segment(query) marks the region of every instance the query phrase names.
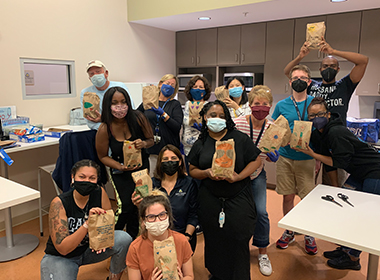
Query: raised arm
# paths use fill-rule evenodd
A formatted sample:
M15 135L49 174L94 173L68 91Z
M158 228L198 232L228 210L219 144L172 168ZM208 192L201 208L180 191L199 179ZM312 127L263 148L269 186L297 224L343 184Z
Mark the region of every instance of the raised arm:
M310 50L309 48L310 44L311 43L305 42L302 46L298 55L295 59L288 63L284 69L284 74L290 79L289 74L292 68L300 63L303 58L309 54Z
M355 64L350 73L350 78L353 83L357 83L361 80L364 75L369 59L367 56L358 53L345 51L342 51L334 49L326 42L324 38L322 38L322 42L318 44L320 45L320 51L329 55L342 57L343 58Z

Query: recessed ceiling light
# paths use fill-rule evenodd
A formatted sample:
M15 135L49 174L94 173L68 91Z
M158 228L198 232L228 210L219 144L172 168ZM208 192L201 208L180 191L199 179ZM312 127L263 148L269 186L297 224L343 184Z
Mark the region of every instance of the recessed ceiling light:
M348 0L330 0L330 2L334 3L345 2Z
M211 17L204 16L206 17L199 17L198 20L206 21L211 19Z

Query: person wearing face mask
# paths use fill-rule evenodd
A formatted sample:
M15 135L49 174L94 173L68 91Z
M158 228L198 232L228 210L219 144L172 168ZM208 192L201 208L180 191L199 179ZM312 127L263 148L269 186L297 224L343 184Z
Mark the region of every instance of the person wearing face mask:
M247 93L246 92L244 82L240 77L232 77L227 80L225 87L229 92L229 97L222 101L227 105L227 106L231 115L232 119L242 116L251 115L251 110L248 101Z
M193 145L198 138L200 133L202 124L201 123L197 123L191 126L189 124L189 107L192 101L197 101L204 102L204 106L210 97L211 93L211 87L209 83L206 78L199 76L193 76L190 80L186 86L184 92L188 100L185 104L184 112L183 129L183 133L182 144L183 142L186 164L186 168L188 172L188 166L187 157Z
M126 225L126 230L133 239L137 236L139 229L137 209L132 203L131 198L135 185L130 174L137 170L141 170L149 167L149 163L147 149L153 145L153 136L151 128L147 119L141 112L133 109L128 93L122 87L113 87L108 89L104 96L103 103L102 123L97 132L96 137L96 148L98 156L102 163L111 168L111 178L116 193L118 208L116 212L116 220L115 229L122 231ZM124 166L123 145L126 140L131 141L137 150L141 150L142 162L142 166ZM108 155L109 149L111 150L111 156Z
M153 188L161 191L168 196L174 217L174 230L185 235L189 242L194 253L195 251L197 240L197 236L195 233L195 229L198 224L198 218L197 214L198 206L197 197L198 193L198 189L194 179L186 175L186 171L183 158L178 148L170 144L168 144L160 151L153 179ZM134 192L132 195L132 200L137 207L143 199Z
M177 257L177 270L179 279L184 280L194 280L192 256L192 251L186 237L182 234L172 230L173 222L173 215L169 200L165 194L157 190L153 190L151 194L143 199L139 205L139 214L141 221L141 234L137 239L132 242L127 255L126 262L128 269L128 280L157 280L162 279L162 271L154 266L154 258L153 241L162 241L173 236Z
M111 209L111 204L107 195L104 189L97 185L100 171L100 167L94 162L90 160L81 160L74 165L71 171L72 184L72 188L68 191L54 198L51 203L49 213L49 238L46 245L45 254L41 261L41 280L48 280L53 279L58 280L77 279L78 270L80 266L100 262L111 257L108 280L120 279L126 266L124 261L130 244L133 240L127 232L115 230L114 235L114 246L97 252L94 251L89 248L88 227L88 217L92 215L103 215L106 211Z
M272 266L267 253L267 247L269 244L269 233L270 227L268 215L266 208L266 202L267 198L266 193L267 186L266 181L266 173L264 167L265 161L274 162L278 160L279 155L277 149L273 152L260 154L262 164L254 173L250 175L254 201L256 206L257 216L257 221L255 231L253 235L253 240L252 245L257 246L259 249L258 259L260 272L264 275L269 276L272 272ZM250 115L238 117L234 121L238 130L248 135L252 140L256 146L260 146L260 142L267 129L272 122L266 119L272 106L273 98L269 87L262 85L255 85L248 95L249 102L252 112Z
M353 134L343 123L338 113L331 113L327 104L323 98L317 97L312 100L308 108L309 120L313 122L315 129L312 133L310 141L314 149L309 147L305 150L298 150L324 163L329 168L333 167L343 169L350 174L344 185L346 187L369 193L380 195L380 153L368 144L362 141ZM324 252L324 256L329 259L326 263L331 267L341 269L347 269L360 270L361 268L359 256L361 251L342 246L335 249L337 250Z
M105 93L109 88L118 86L124 89L128 92L128 90L124 83L120 82L109 81L108 79L109 73L105 65L101 61L97 60L91 60L86 67L86 71L88 75L90 82L91 80L92 85L86 88L81 91L80 100L82 109L83 111L83 97L85 92L91 92L95 93L99 96L100 100L100 112L96 111L97 118L85 117L87 121L88 128L97 130L101 123L102 103L103 97ZM130 97L133 108L134 108L133 100Z
M236 280L250 280L250 264L249 241L253 236L256 220L256 212L250 180L250 175L261 166L260 151L249 137L236 129L226 105L222 101L216 100L205 105L201 111L202 121L202 130L199 138L194 144L189 154L190 174L193 178L201 180L198 197L199 205L198 217L203 229L205 244L205 266L213 276L209 279ZM216 150L215 145L217 141L223 141L234 139L235 163L234 172L232 178L216 177L211 170L214 155ZM227 160L231 160L228 151L224 151L223 157Z
M183 111L180 102L174 98L178 91L178 81L177 77L171 74L165 74L160 80L158 86L159 90L159 108L157 109L153 108L148 110L144 110L143 103L136 109L143 112L150 123L154 136L154 145L148 149L150 165L151 166L150 175L153 176L153 169L155 168L157 161L157 156L164 145L171 144L180 149L180 132L183 121Z
M339 113L342 119L344 125L346 125L347 112L352 95L365 73L366 68L369 60L367 56L357 53L337 50L332 48L323 38L321 43L319 45L319 51L327 55L322 61L319 69L322 77L322 81L311 80L312 81L308 88L308 94L314 97L321 97L325 99L332 113ZM323 167L322 179L322 183L329 185L341 186L347 178L347 174L341 169L337 169L327 172L325 167ZM292 67L300 63L303 58L308 55L310 51L309 47L309 43L305 42L301 48L298 56L285 67L284 72L287 77ZM340 72L339 62L335 56L340 57L354 64L354 65L349 74L339 80L336 80L336 75ZM317 171L319 174L320 163L317 161Z
M284 217L294 206L294 200L296 194L302 199L315 187L314 179L315 171L315 160L311 157L305 154L295 151L288 145L284 147L280 147L279 152L280 156L276 165L276 192L283 196L283 211ZM307 88L310 83L310 69L304 65L296 65L291 70L289 83L292 88L292 95L278 102L272 115L272 119L276 119L282 114L288 121L291 131L293 131L294 121L307 121L307 108L313 98L307 94ZM278 241L277 239L276 246L280 249L287 249L290 243L294 242L294 232L286 230ZM318 252L317 247L314 237L304 235L305 247L306 254L314 255Z

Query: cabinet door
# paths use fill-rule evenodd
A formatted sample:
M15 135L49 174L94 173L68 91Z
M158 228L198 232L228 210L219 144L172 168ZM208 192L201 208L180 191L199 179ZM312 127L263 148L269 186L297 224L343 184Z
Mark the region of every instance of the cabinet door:
M265 64L265 51L266 29L266 23L261 23L257 24L241 25L241 56L240 61L242 65L247 64Z
M226 27L218 28L218 65L220 66L235 65L239 65L240 55L240 26L232 26Z
M380 53L379 49L380 43L380 9L375 10L363 11L362 18L362 24L360 42L360 53L361 53L369 57L369 62L366 71L362 80L359 84L356 90L356 94L366 96L379 96L380 78L379 72L380 66Z
M264 84L271 88L272 94L290 94L289 85L289 80L284 74L283 70L288 63L292 60L293 50L293 42L294 20L283 20L285 21L268 22L267 25L265 66L264 71Z
M215 28L211 29L197 30L197 38L196 42L197 48L197 66L216 66L217 62L217 30L218 29Z
M326 26L326 40L331 46L333 48L337 50L356 52L358 52L359 46L359 42L361 22L361 12L353 12L351 13L347 13L331 15L327 15ZM344 59L337 57L340 60L344 60Z
M319 16L315 17L301 18L295 20L294 46L294 49L293 58L297 57L299 53L300 49L306 40L306 32L307 24L310 23L314 23L324 21L325 21L326 24L326 16ZM302 60L301 64L303 62L320 62L323 58L323 53L320 53L319 50L314 50L314 49L310 51L310 53Z
M177 32L176 35L176 63L178 67L188 67L195 66L196 64L196 31L186 31L184 32Z

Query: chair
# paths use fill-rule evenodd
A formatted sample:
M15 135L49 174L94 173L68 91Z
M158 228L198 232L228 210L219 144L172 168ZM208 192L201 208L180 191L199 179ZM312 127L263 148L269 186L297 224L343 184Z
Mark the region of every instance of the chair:
M39 218L40 228L40 232L41 238L43 235L43 230L42 213L46 214L50 213L42 208L42 194L41 190L42 186L41 182L41 172L43 171L47 173L51 176L54 170L56 165L54 164L49 164L51 165L39 166L38 169L38 191L40 192L39 203ZM60 190L55 182L52 177L51 178L51 179L53 183L57 196L61 194L61 190Z
M99 184L105 185L108 179L106 169L103 163L98 158L95 146L95 142L96 130L86 130L88 131L74 132L67 132L59 139L59 155L56 164L39 167L38 176L39 191L41 187L41 182L40 178L41 170L51 174L55 189L58 195L62 192L67 192L71 187L71 167L78 161L85 159L90 159L97 163L101 169L101 176L99 179ZM40 226L41 236L43 236L42 217L42 212L47 212L42 209L40 198Z

